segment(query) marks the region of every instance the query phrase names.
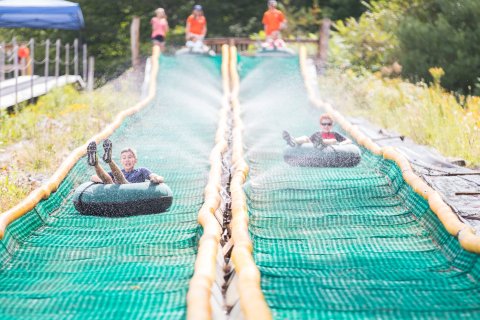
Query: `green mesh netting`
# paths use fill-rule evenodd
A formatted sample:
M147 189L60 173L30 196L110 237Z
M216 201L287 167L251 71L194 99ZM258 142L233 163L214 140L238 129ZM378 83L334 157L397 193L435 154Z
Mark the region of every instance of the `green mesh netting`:
M281 137L282 130L289 130L294 136L307 135L319 130L318 117L321 111L310 107L299 70L297 58L256 58L240 57L239 67L242 79L240 97L245 127L244 136L246 147L245 156L250 167L250 174L245 186L250 217L250 233L254 243L254 258L260 269L262 289L276 319L288 319L439 318L480 317L480 267L477 256L462 250L456 239L448 235L425 201L406 185L397 166L364 150L360 165L354 168L305 168L291 167L283 161L282 152L286 144Z
M144 166L163 176L174 193L174 203L167 213L125 218L107 218L78 215L70 199L74 188L88 179L95 171L86 165L86 158L81 159L71 171L58 190L49 199L38 204L36 208L9 226L5 237L0 243L0 319L38 319L100 318L105 319L130 318L184 318L186 311L186 295L194 264L198 239L201 229L196 220L198 211L203 201L203 191L208 177L209 165L208 157L213 146L222 91L219 58L193 57L161 57L156 101L138 114L129 118L111 138L114 145L114 157L117 161L120 150L128 145L136 148L139 156L138 166Z

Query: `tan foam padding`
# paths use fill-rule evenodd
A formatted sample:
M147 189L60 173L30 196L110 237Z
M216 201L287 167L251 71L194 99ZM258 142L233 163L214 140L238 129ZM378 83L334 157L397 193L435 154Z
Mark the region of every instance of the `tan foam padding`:
M212 319L213 315L219 315L218 304L213 304L215 311L213 314L212 305L212 301L215 301L212 296L212 288L218 287L216 283L218 279L218 255L221 251L220 241L221 237L222 229L218 221L215 217L215 213L221 204L221 197L222 155L226 150L228 146L225 136L227 125L227 116L229 105L228 100L230 89L228 69L229 53L229 49L227 45L222 46L222 81L224 93L222 108L220 112L219 121L215 138L216 144L212 150L209 158L210 164L210 169L208 181L204 191L204 202L198 214L198 222L203 228L203 234L199 242L199 246L195 264L194 274L189 284L189 289L187 295L187 319Z
M236 281L242 314L245 319L272 319L272 314L266 302L260 286L260 273L253 259L252 253L253 245L248 232L248 212L245 194L243 188L249 169L247 164L243 157L243 140L242 133L243 125L240 114L240 104L238 100L239 84L239 76L237 70L237 51L235 47L231 47L230 56L230 73L232 84L232 92L231 99L234 123L232 146L233 175L231 180L232 214L231 228L234 245L231 256L232 260L238 280Z

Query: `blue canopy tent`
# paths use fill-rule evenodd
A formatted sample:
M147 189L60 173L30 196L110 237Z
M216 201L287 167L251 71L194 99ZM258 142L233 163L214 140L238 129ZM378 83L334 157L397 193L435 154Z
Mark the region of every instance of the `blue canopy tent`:
M24 28L47 29L58 29L77 30L84 27L84 19L79 4L61 0L4 0L0 2L0 27L7 28Z

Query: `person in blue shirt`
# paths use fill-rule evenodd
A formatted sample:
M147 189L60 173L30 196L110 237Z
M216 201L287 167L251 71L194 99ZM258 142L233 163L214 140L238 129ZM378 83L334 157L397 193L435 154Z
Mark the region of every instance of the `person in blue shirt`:
M112 143L108 138L103 142L104 154L102 158L109 166L112 171L108 173L98 164L97 147L96 142L90 142L87 149L88 164L95 167L96 175L91 176L91 181L106 184L117 184L140 183L149 180L153 183L159 184L164 182L164 178L143 167L135 168L137 161L137 156L135 150L131 148L126 148L121 151L120 161L124 169L120 169L116 163L112 160Z

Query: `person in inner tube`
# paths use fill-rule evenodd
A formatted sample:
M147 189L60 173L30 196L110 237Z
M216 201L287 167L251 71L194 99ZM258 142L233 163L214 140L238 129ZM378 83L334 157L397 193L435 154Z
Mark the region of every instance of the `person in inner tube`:
M207 31L207 22L203 12L203 9L201 5L194 5L192 14L187 18L186 27L186 46L190 48L203 47L203 41L206 35Z
M104 153L102 159L110 166L111 172L107 173L98 163L97 146L95 142L90 142L87 148L87 152L88 164L95 167L96 175L91 176L91 181L99 183L110 184L117 184L140 183L150 180L150 182L157 184L164 182L164 178L143 167L135 168L134 167L137 162L137 156L135 150L131 148L126 148L122 150L120 159L123 169L119 168L112 158L112 142L107 138L103 143Z
M339 145L348 144L352 141L337 132L332 131L333 125L333 119L327 114L322 114L319 121L321 127L321 131L316 132L309 137L307 136L303 136L296 138L292 137L287 131L283 131L283 138L286 140L287 144L293 147L300 146L305 143L312 143L316 147L320 147L322 148L331 145Z

